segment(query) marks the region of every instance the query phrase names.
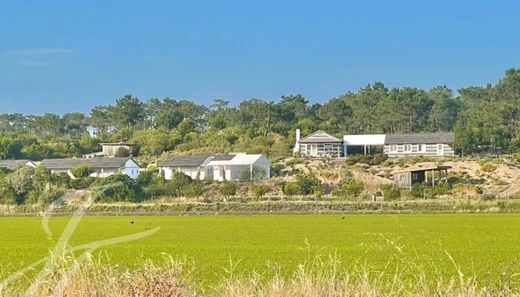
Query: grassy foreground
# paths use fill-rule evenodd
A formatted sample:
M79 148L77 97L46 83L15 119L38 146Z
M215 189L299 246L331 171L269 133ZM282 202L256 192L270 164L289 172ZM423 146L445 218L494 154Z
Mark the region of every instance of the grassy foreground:
M508 295L520 288L518 258L520 254L520 214L383 215L302 215L154 217L150 216L122 217L84 217L71 238L70 246L134 233L161 227L158 232L146 238L105 247L94 253L95 270L90 264L80 276L85 279L111 277L115 284L125 285L124 278L137 274L128 280L145 278L152 274L143 272L144 263L151 261L158 264L151 271L167 275L165 282L174 281L190 292L220 292L216 295L235 296L246 295L285 296L268 293L274 286L291 291L303 286L305 279L312 290L331 285L330 290L352 290L364 286L368 290L391 292L396 295L433 293L437 290L463 295L466 289L481 293L506 291ZM19 269L47 255L71 217L53 217L50 221L50 228L56 236L49 240L42 228L40 217L0 217L0 274L2 279ZM183 269L163 269L181 261ZM170 255L173 260L164 262L165 254ZM103 280L103 284L110 284L110 280ZM343 296L336 291L332 296ZM287 296L303 296L297 292L292 295ZM318 262L316 255L322 255Z

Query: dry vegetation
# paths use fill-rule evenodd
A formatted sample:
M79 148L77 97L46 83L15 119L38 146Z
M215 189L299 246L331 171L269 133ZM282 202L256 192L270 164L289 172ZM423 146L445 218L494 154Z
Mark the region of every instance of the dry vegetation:
M105 265L89 260L83 264L69 277L68 270L75 262L67 259L60 263L64 266L55 271L32 296L66 296L75 297L108 296L126 297L130 296L167 297L199 296L232 297L258 296L265 297L280 297L349 296L411 296L520 296L518 292L510 287L507 282L496 288L480 287L475 278L469 277L460 272L458 279L445 280L440 277L436 279L427 279L425 275L412 264L404 272L396 271L393 275L361 269L353 273L348 273L343 270L339 259L333 256L324 259L317 257L303 264L289 277L282 277L275 265L271 269L270 277L256 273L244 278L235 278L232 271L228 271L229 275L220 285L210 288L204 288L190 280L189 272L183 271L183 264L168 257L167 263L158 266L148 261L141 269L130 270L126 268ZM8 287L0 292L0 296L24 296L26 288L22 284L18 287Z

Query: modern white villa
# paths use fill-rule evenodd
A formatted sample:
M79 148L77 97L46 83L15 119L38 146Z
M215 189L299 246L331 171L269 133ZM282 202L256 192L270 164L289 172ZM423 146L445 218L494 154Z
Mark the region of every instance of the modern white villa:
M94 171L91 175L93 177L107 177L117 173L121 173L129 176L130 178L135 179L139 176L141 169L138 163L133 158L127 157L100 157L98 158L80 158L58 159L46 159L41 162L41 165L53 173L59 173L63 172L68 174L71 178L75 178L72 173L72 169L81 166L90 166Z
M182 172L194 179L219 181L230 180L257 180L268 179L270 176L270 169L271 163L265 156L258 154L234 153L236 154L202 155L175 156L159 162L158 165L160 173L167 180L172 179L174 172Z

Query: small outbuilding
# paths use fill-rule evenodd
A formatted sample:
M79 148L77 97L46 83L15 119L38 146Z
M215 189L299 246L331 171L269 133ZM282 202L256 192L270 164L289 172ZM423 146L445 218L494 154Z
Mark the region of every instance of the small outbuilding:
M394 173L393 178L395 186L401 188L411 188L417 184L425 183L433 186L439 183L446 182L448 177L448 169L453 168L450 166L445 166L441 165L436 167L412 169L404 171Z

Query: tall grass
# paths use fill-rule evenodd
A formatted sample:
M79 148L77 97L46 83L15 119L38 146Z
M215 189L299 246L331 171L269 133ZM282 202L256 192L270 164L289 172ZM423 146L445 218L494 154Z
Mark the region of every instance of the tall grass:
M425 272L411 262L405 268L389 272L380 272L361 267L348 272L344 269L340 259L336 256L322 257L318 255L310 258L299 266L295 271L287 276L280 272L280 267L276 265L269 266L267 273L254 272L247 276L238 276L234 274L232 266L227 272L220 284L211 288L205 288L191 278L191 272L184 269L184 262L167 257L164 263L156 264L146 260L140 269L131 269L115 265L104 264L91 258L80 264L74 259L62 259L58 269L44 280L34 296L72 296L76 297L99 296L167 296L216 296L239 297L258 296L262 297L361 296L386 296L390 297L411 296L520 296L518 291L511 288L507 282L498 284L492 288L481 287L475 276L467 276L453 263L459 275L451 279L443 279L440 275L432 278L427 277ZM27 278L21 283L7 287L0 292L0 296L23 296L31 279ZM78 269L69 274L76 263Z

